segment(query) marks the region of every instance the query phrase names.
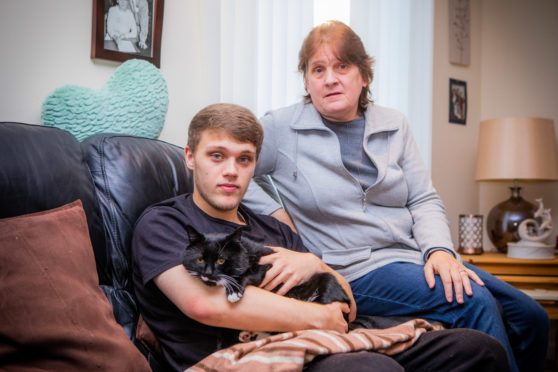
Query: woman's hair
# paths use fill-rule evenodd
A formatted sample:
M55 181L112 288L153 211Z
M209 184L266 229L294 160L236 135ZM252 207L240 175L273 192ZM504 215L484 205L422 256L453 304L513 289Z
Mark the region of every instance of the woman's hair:
M223 130L240 142L248 142L253 144L256 148L256 155L259 156L263 140L263 130L258 120L250 110L239 105L222 103L206 106L194 116L190 123L188 131L188 145L194 153L203 132L207 130Z
M373 73L372 66L375 60L368 55L359 36L349 27L343 23L338 21L329 21L313 28L305 39L299 52L299 62L298 69L303 75L306 80L308 65L310 59L321 45L326 44L330 46L340 61L348 64L357 66L363 79L368 84L362 90L359 99L358 110L360 115L364 113L368 104L372 102L369 97L370 93L370 85L373 79ZM304 97L307 104L312 102L310 95L308 94Z

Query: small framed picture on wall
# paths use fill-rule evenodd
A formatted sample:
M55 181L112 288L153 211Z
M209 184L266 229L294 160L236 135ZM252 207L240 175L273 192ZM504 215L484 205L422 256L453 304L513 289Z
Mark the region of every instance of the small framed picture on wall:
M160 53L164 0L93 0L91 58L97 58L123 62L129 59L137 58L146 60L160 68Z
M449 87L449 122L453 123L466 125L467 109L467 91L466 82L450 78Z

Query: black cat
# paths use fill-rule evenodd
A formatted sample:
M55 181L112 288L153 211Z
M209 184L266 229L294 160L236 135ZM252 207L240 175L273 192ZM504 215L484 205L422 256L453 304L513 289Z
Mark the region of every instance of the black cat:
M258 263L262 256L270 254L274 251L242 235L242 227L230 234L216 233L203 235L199 233L191 226L186 226L190 241L184 252L183 264L190 274L198 277L206 284L211 286L218 285L225 287L228 302L236 302L241 298L247 285L257 286L262 282L266 272L272 265L262 265ZM316 273L309 280L293 288L287 292L286 296L301 300L326 304L337 301L347 303L350 307L350 301L348 296L336 279L331 273Z

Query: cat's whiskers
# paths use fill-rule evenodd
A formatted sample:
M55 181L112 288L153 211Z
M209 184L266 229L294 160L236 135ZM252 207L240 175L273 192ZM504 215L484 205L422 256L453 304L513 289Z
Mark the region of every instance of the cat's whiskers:
M229 276L222 274L219 279L218 283L225 287L226 292L228 301L232 303L239 301L243 294L243 289L241 285L233 278Z
M225 274L220 274L219 276L220 278L218 282L220 284L232 291L234 290L238 291L242 289L241 285L232 277Z

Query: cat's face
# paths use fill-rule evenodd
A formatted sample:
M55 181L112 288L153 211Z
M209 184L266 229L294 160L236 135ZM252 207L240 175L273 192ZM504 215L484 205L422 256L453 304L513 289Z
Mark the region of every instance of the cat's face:
M189 231L190 243L184 252L183 263L190 274L200 278L206 285L215 285L228 286L233 279L245 271L247 258L235 234L210 234L203 236L190 228L193 231Z

